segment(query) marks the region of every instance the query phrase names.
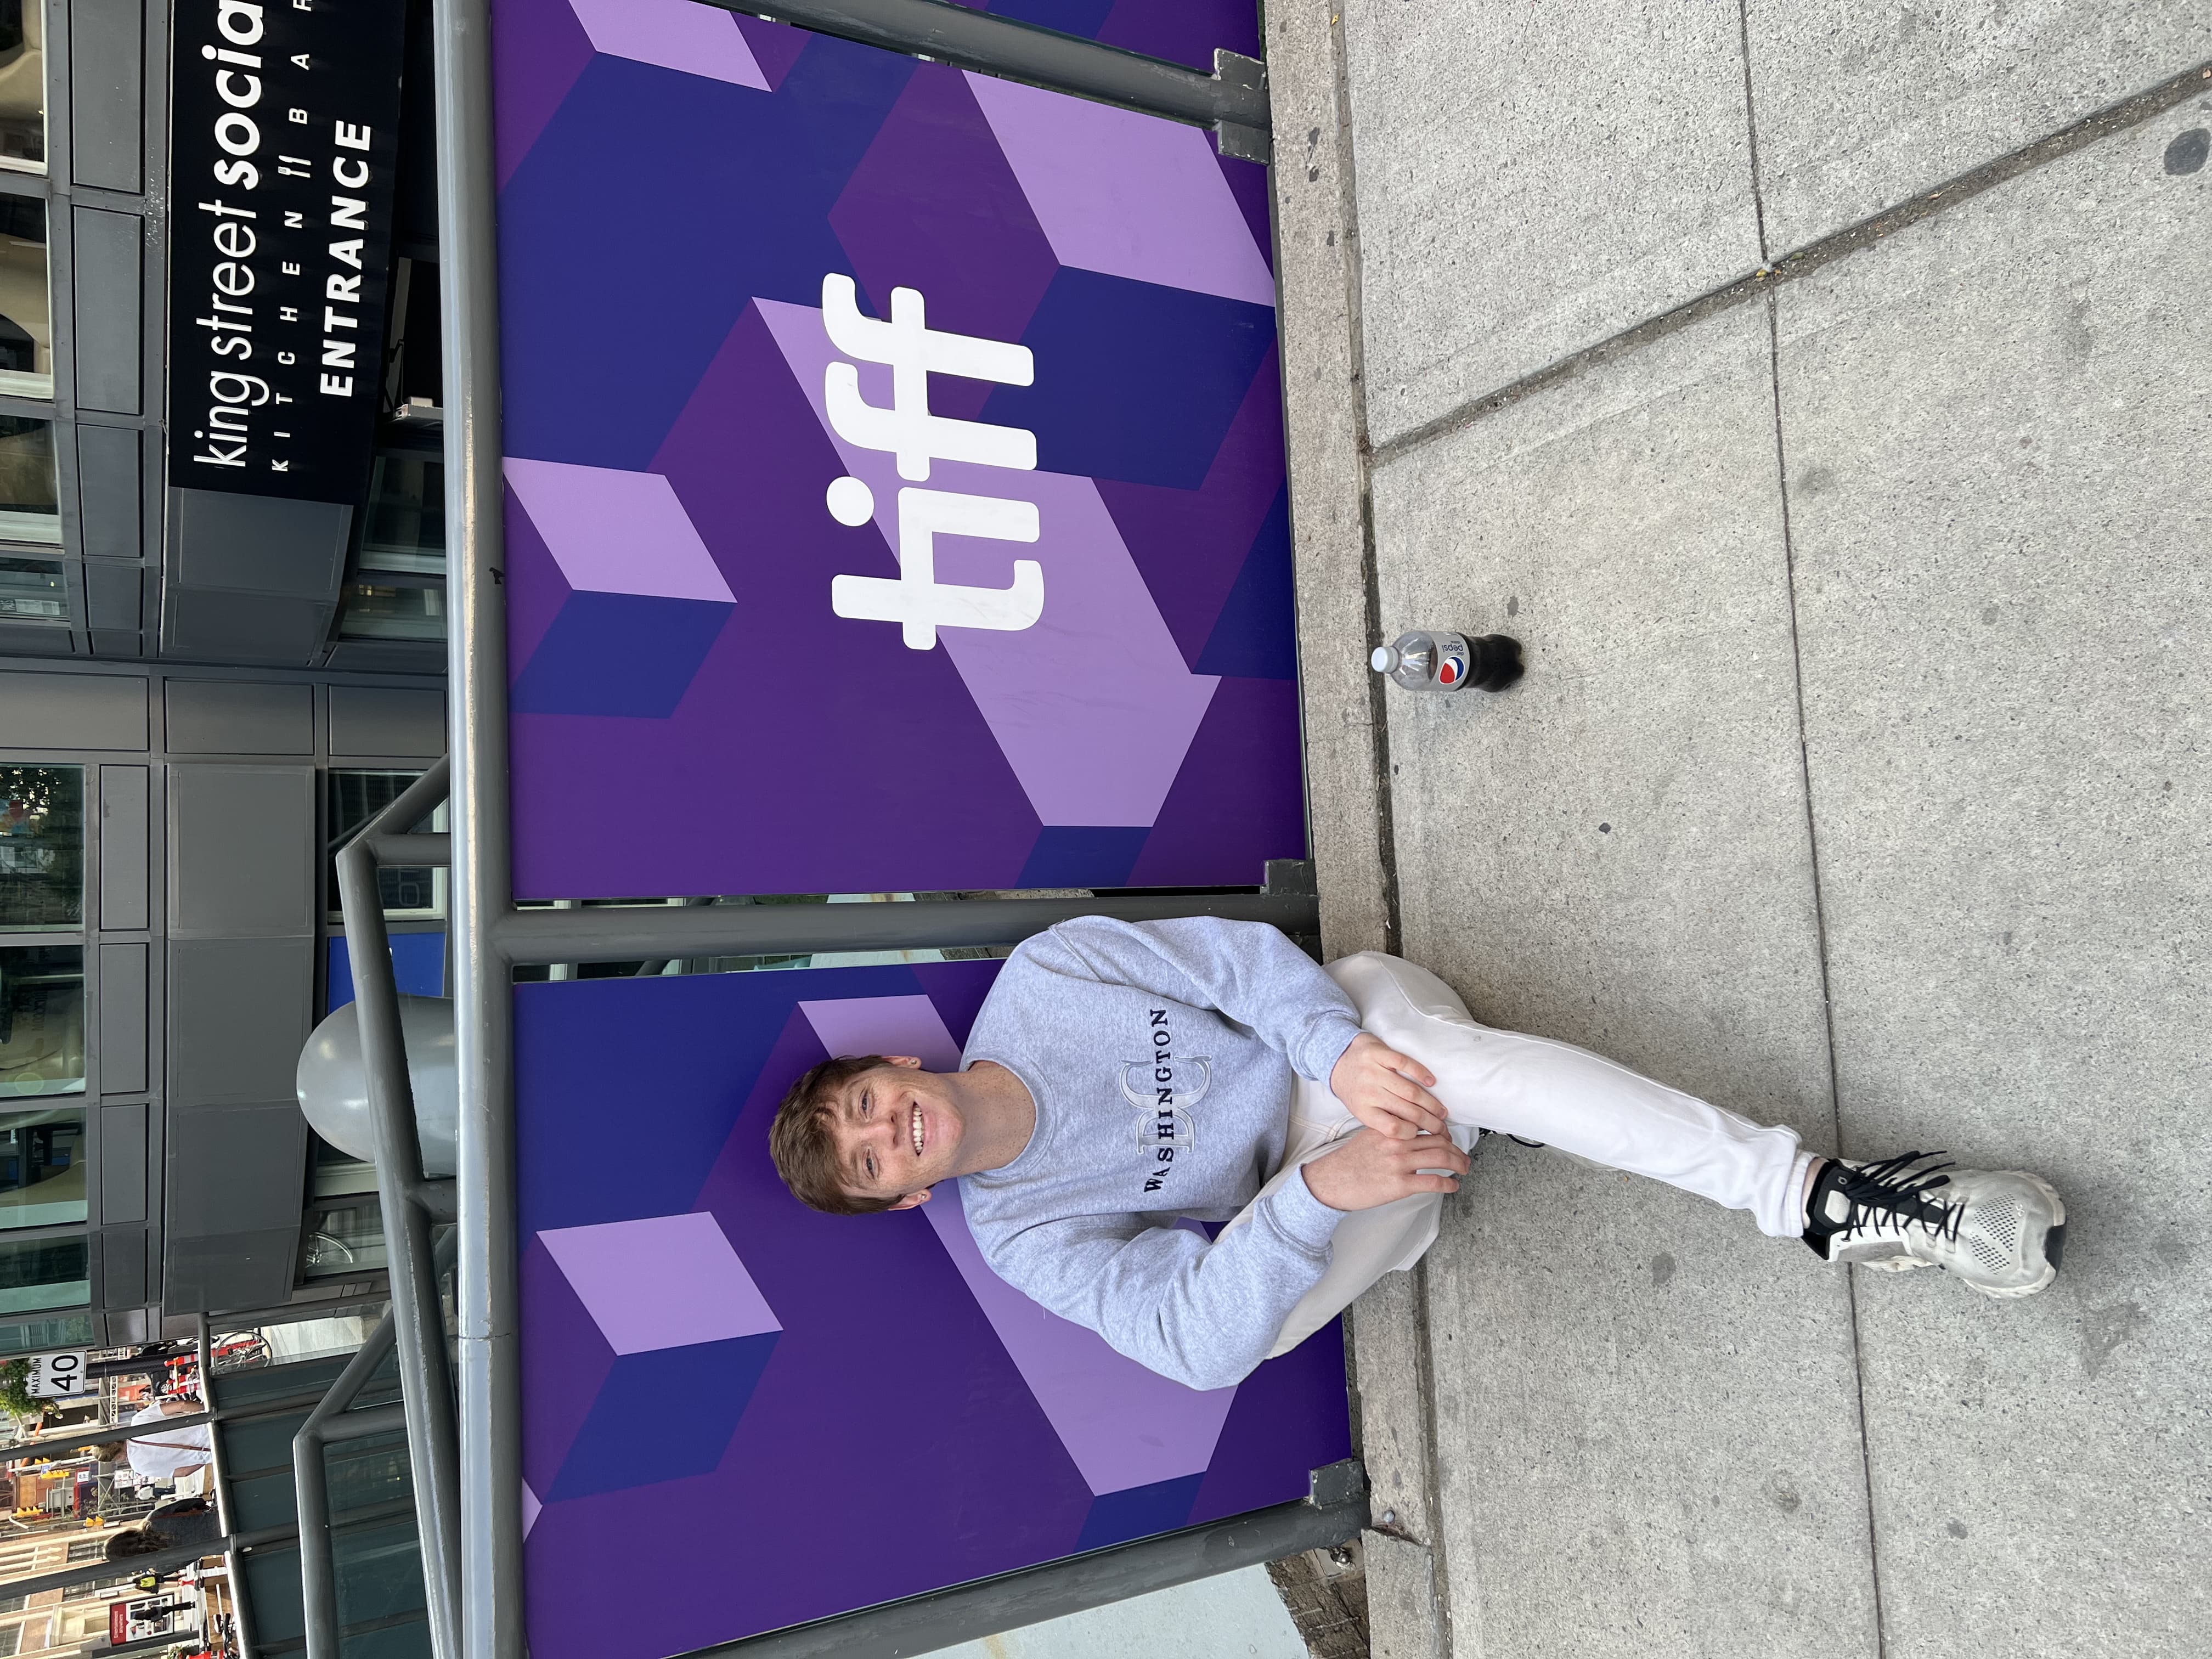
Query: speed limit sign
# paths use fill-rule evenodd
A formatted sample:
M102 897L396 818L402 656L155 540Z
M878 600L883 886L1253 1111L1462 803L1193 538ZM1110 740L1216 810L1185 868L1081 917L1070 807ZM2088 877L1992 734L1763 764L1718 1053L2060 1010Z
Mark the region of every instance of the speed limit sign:
M93 1386L86 1374L87 1351L78 1350L31 1357L27 1364L27 1392L33 1396L50 1398L71 1395L88 1391Z

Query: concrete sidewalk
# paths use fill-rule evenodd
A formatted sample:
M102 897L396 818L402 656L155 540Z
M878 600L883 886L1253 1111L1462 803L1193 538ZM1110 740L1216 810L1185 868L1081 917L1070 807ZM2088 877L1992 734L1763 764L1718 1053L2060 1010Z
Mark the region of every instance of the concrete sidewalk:
M1363 1443L1376 1494L1367 1565L1377 1657L2202 1656L2212 1643L2212 1354L2207 940L2212 488L2212 12L2179 1L1981 0L1943 7L1832 0L1276 0L1267 9L1307 739L1328 951L1394 948L1443 973L1484 1020L1570 1039L1852 1156L1921 1148L2051 1175L2072 1212L2065 1275L2048 1294L2009 1306L1928 1275L1844 1275L1674 1191L1493 1144L1424 1267L1371 1294L1354 1319ZM1386 697L1363 663L1376 639L1429 623L1522 637L1530 674L1505 696Z

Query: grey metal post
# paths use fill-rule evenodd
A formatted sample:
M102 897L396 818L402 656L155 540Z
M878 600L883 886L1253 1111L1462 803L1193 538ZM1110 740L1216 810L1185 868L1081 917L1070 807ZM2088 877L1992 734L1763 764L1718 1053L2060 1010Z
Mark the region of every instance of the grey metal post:
M1268 100L1258 64L1249 60L1250 73L1206 75L1202 71L935 0L704 0L723 9L752 13L900 52L1081 95L1189 124L1265 134L1269 125Z
M422 1166L374 856L374 838L393 830L404 830L446 795L448 768L442 759L416 780L337 854L338 883L353 978L392 1288L391 1305L403 1374L413 1385L404 1389L410 1455L424 1571L427 1609L435 1659L459 1659L458 1450L452 1377L442 1325Z
M450 915L459 1081L458 1172L460 1250L457 1287L460 1416L473 1430L462 1444L460 1551L462 1652L470 1659L524 1659L517 1243L514 1163L511 970L489 937L495 920L511 907L498 301L489 0L433 0L448 572L451 820L455 855Z
M510 963L533 963L1011 945L1074 917L1103 913L1136 921L1202 915L1270 923L1294 934L1318 932L1317 899L1308 894L1258 893L1196 893L1097 898L941 901L873 904L670 907L636 905L510 911L495 920L492 941Z

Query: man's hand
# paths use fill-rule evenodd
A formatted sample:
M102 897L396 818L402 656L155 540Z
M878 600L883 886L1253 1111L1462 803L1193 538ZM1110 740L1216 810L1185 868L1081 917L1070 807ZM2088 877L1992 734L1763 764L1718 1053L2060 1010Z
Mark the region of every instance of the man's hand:
M1417 1193L1454 1193L1469 1166L1469 1157L1442 1135L1422 1135L1412 1139L1396 1139L1364 1127L1344 1140L1336 1149L1303 1165L1302 1174L1313 1197L1333 1209L1348 1212L1370 1209Z
M1355 1037L1333 1067L1328 1081L1332 1093L1367 1127L1393 1139L1407 1139L1422 1133L1443 1135L1448 1121L1443 1107L1428 1090L1437 1082L1433 1073L1418 1061L1392 1050L1372 1035L1363 1032Z

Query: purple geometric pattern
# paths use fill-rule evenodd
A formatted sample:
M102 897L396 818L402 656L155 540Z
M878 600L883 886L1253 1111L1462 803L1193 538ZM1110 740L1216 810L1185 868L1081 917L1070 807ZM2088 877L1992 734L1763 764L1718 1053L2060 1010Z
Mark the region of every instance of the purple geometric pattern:
M1200 1392L1152 1372L1112 1350L1099 1335L1046 1310L991 1271L965 1225L959 1182L954 1182L926 1207L926 1216L1093 1493L1099 1497L1203 1473L1209 1463L1237 1391L1232 1388Z
M1074 100L1012 82L970 74L966 80L1061 264L1273 307L1274 280L1219 169L1212 137L1200 131L1100 104Z
M520 897L1235 883L1304 848L1264 169L1213 154L1205 133L678 0L494 0L505 434L510 461L507 575L515 888ZM931 376L930 411L1034 433L1035 472L939 461L928 487L1033 504L1040 539L1025 546L943 537L938 581L1005 588L1017 555L1042 572L1043 610L1025 629L943 626L930 649L909 647L896 624L841 617L830 606L836 578L896 579L896 487L882 455L836 440L823 419L823 282L852 276L864 315L887 318L895 287L922 292L931 327L1028 347L1036 372L1027 386ZM1255 49L1234 7L1101 3L1009 13L1165 57L1170 39ZM896 774L906 811L824 812L826 781ZM823 493L841 476L868 483L878 518L852 530L830 516ZM621 776L619 806L578 780ZM588 361L593 399L581 418L575 388Z
M538 1236L617 1356L780 1331L782 1327L711 1214L693 1213L548 1231Z
M504 465L506 480L543 534L547 548L571 590L732 603L735 598L665 478L657 475L509 459ZM676 3L696 6L696 0L675 0Z
M925 1069L944 1072L958 1069L962 1051L929 997L918 994L884 997L853 997L800 1002L799 1006L826 1052L831 1057L878 1054L917 1057Z
M665 479L655 475L510 459L507 465L511 641L530 637L533 647L510 689L510 710L518 715L591 714L665 720L684 698L733 608L729 588L702 545Z
M536 1659L654 1659L1304 1496L1309 1470L1348 1454L1341 1342L1334 1326L1231 1389L1200 1395L1133 1368L1088 1332L1046 1314L983 1268L961 1218L956 1182L918 1212L850 1219L807 1212L784 1192L766 1155L767 1127L793 1078L834 1052L915 1053L933 1066L952 1065L999 964L963 962L904 967L578 981L517 988L516 1030L527 1637ZM715 1594L639 1596L639 1584L713 1585ZM620 1033L620 1084L610 1088L607 1044Z
M568 0L596 52L765 91L771 86L731 15L689 0Z
M1190 672L1091 479L1039 471L1020 476L1019 492L1038 505L1043 539L1016 550L1042 564L1053 603L1037 625L1019 632L948 629L940 641L1043 825L1153 825L1219 681ZM763 300L756 304L848 473L869 485L876 505L870 557L896 559L895 507L899 484L894 457L848 444L832 433L822 404L823 371L834 356L817 311ZM988 586L1006 583L1009 553L996 544L954 540L938 549L939 579ZM1000 469L942 460L933 465L931 488L993 495L1010 492L1008 476ZM889 402L889 369L865 364L860 378L864 399ZM1080 676L1066 673L1066 664L1085 665Z

